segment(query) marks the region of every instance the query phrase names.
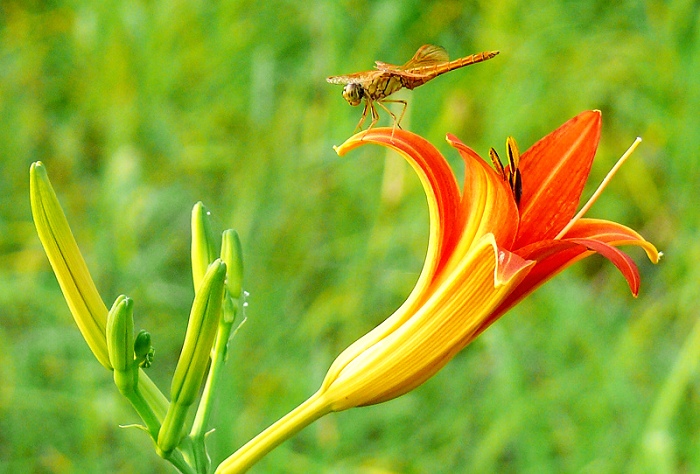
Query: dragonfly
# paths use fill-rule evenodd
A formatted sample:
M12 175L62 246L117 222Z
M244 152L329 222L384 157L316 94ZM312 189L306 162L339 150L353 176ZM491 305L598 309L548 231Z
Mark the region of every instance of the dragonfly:
M326 79L328 83L344 85L342 95L351 106L357 106L364 100L364 110L355 131L361 130L369 111L372 118L368 131L379 121L379 115L375 104L381 106L393 119L392 139L397 127L401 128L400 123L405 113L407 105L406 100L395 100L386 98L403 87L410 90L422 85L440 75L459 68L491 59L497 55L500 51L490 51L474 54L451 61L445 49L439 46L427 44L420 47L409 61L400 66L379 61L375 62L376 70L355 73L346 75L331 76ZM399 103L403 105L399 118L386 107L384 103Z

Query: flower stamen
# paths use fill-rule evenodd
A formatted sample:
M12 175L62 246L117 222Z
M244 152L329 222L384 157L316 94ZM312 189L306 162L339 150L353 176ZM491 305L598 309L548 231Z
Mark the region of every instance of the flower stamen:
M516 204L519 206L522 193L522 177L519 168L520 153L514 138L512 137L507 137L506 147L509 163L509 167L507 171L507 179L514 196Z
M586 203L572 219L559 233L555 238L555 240L559 240L569 231L578 220L584 216L586 212L590 209L617 172L634 151L642 140L641 137L637 137L633 143L621 157L608 173L596 190Z
M519 168L520 153L514 138L508 137L506 143L506 150L509 164L507 168L503 166L499 156L494 148L490 148L489 152L489 156L494 167L501 178L507 182L512 192L517 206L519 206L522 195L522 177Z

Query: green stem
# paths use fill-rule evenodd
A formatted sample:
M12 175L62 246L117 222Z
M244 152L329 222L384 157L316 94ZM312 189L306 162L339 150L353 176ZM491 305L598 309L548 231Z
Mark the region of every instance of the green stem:
M144 398L141 394L137 386L135 390L122 394L127 398L139 415L145 424L150 435L154 441L157 441L158 434L161 426L161 423Z
M150 378L146 374L142 369L139 369L138 380L138 392L149 407L160 423L162 423L167 411L169 403L167 399Z
M206 449L205 442L206 430L210 419L214 396L225 362L225 356L226 348L232 327L232 323L221 323L219 332L212 353L212 359L210 368L200 402L197 410L189 436L192 443L192 447L194 459L194 464L199 472L209 472L211 465L211 461Z
M161 426L161 420L141 391L142 386L148 390L148 385L139 383L141 375L145 375L139 372L139 368L134 361L131 367L125 371L114 371L114 375L115 383L119 391L131 404L145 424L148 432L153 440L157 441L158 434ZM149 397L154 393L149 392Z
M194 439L203 439L209 420L213 403L213 395L220 379L225 360L226 346L228 342L232 326L232 324L226 323L222 323L214 347L212 359L210 368L202 395L189 436Z
M246 471L270 451L302 429L331 411L327 401L322 392L317 392L303 403L258 435L220 464L216 470L216 474L238 474Z
M178 469L181 473L186 474L201 474L188 464L183 457L181 452L178 450L174 450L168 455L163 457L165 459Z

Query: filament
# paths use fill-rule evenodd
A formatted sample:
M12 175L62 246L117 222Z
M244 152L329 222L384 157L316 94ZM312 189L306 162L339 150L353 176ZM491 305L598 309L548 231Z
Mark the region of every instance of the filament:
M574 217L559 233L555 238L555 240L561 239L573 226L592 206L619 169L634 151L642 140L641 137L637 137L633 143L622 156L608 173L596 190L586 203Z

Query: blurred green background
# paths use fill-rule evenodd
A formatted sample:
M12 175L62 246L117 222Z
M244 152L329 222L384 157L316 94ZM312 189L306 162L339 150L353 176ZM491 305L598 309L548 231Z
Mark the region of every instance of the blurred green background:
M645 141L588 215L619 221L636 229L666 253L659 267L650 264L640 249L630 249L643 275L640 296L634 300L614 266L597 255L573 266L519 305L420 389L389 403L327 416L278 448L252 471L261 473L620 472L700 472L700 378L695 370L700 351L698 295L700 144L700 1L380 1L328 2L3 0L0 14L0 473L174 472L156 453L144 432L118 428L138 419L80 337L36 236L29 210L28 173L30 162L43 160L107 306L122 292L135 299L137 327L151 330L156 344L156 363L149 373L167 394L193 294L189 263L189 217L192 204L201 199L213 213L218 228L237 228L243 243L249 319L233 344L209 442L215 464L315 391L336 354L392 312L410 292L421 268L427 241L427 206L417 178L397 156L368 145L341 159L331 149L350 135L362 111L343 101L340 87L326 84L325 76L371 69L374 60L403 64L424 43L442 44L453 58L496 48L502 53L491 61L453 72L401 97L410 101L404 126L436 143L461 175L458 156L443 140L452 132L484 156L491 145L503 152L506 136L513 135L523 150L578 112L594 108L603 110L602 138L585 197L638 135Z

